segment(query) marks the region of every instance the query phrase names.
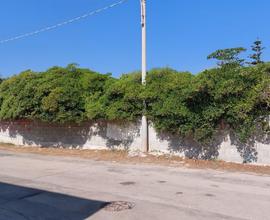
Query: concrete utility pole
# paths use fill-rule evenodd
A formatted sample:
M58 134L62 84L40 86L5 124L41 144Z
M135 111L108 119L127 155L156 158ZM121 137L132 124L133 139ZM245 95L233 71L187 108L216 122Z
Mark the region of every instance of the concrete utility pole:
M141 16L142 34L142 83L145 87L146 85L146 72L147 74L146 65L146 0L140 0L141 2ZM142 143L142 149L144 152L148 152L149 150L148 131L148 123L147 119L145 115L143 115L142 118L142 129L141 133ZM146 108L145 104L144 102L144 105Z

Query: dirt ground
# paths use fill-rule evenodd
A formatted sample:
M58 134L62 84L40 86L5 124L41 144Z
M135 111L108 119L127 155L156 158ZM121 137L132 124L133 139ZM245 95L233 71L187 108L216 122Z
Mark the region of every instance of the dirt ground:
M142 156L131 156L125 151L92 150L65 149L59 148L47 148L31 147L17 146L6 144L0 144L0 150L6 150L14 152L23 153L31 153L35 154L55 156L76 157L93 160L100 161L108 161L120 163L139 164L141 163L146 164L156 164L164 166L181 167L200 169L206 169L221 170L235 172L243 172L261 174L265 174L270 175L270 166L263 166L247 164L240 164L221 161L215 160L207 161L203 160L199 160L185 159L180 157L168 155L161 156L157 156L149 154Z

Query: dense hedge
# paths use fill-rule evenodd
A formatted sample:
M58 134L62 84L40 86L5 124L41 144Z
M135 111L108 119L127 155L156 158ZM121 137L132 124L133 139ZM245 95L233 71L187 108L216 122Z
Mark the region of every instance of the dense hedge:
M252 67L243 67L239 66L229 67L222 67L206 70L196 75L186 72L180 72L167 68L150 70L148 74L146 87L142 86L140 73L133 73L124 75L118 79L114 78L110 74L105 75L85 69L78 68L74 65L70 65L65 68L57 67L51 68L45 72L34 72L29 70L5 80L0 84L0 119L5 120L28 119L62 123L67 122L80 122L88 120L129 120L134 121L139 119L144 112L159 131L168 131L183 136L190 136L202 143L208 143L220 126L227 126L234 130L240 139L245 142L260 123L265 132L269 131L269 125L266 121L269 115L270 103L270 63L256 65ZM144 109L144 100L146 104L146 109Z
M270 64L264 64L253 67L220 68L208 70L194 76L187 73L178 73L172 70L165 70L163 69L151 71L148 77L148 87L146 90L146 97L148 104L148 116L159 130L168 131L185 136L191 136L201 143L208 143L211 139L216 131L221 127L228 126L235 131L241 141L245 141L252 133L258 125L270 125L266 121L269 114L270 106ZM264 126L266 131L269 128Z

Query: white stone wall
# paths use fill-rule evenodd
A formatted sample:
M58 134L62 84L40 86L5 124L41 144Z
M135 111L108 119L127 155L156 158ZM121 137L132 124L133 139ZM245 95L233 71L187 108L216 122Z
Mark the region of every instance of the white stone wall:
M59 147L91 149L123 149L135 151L141 151L140 123L135 124L125 123L101 122L90 122L79 125L74 124L64 125L27 121L2 121L0 124L0 142L13 144L17 145L32 146ZM172 154L195 159L216 159L231 162L241 163L245 162L249 163L270 165L270 137L261 136L256 138L248 144L241 144L230 134L224 131L217 135L213 144L208 148L204 148L191 139L184 140L176 136L164 133L162 134L157 133L151 125L149 131L149 140L150 150L152 153L167 154Z

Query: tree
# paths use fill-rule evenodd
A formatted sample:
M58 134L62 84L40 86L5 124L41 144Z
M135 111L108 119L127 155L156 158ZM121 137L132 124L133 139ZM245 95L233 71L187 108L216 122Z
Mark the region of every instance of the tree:
M258 39L258 40L255 41L251 47L253 52L255 52L248 57L252 59L252 61L247 64L255 65L259 64L264 63L261 59L262 54L264 49L266 48L262 46L262 41Z
M220 66L228 66L228 65L232 66L237 65L235 66L243 65L244 61L244 59L239 58L239 54L246 51L246 49L242 47L236 47L238 48L234 48L222 49L218 50L210 54L207 58L208 60L211 59L215 59L219 61L218 64Z

